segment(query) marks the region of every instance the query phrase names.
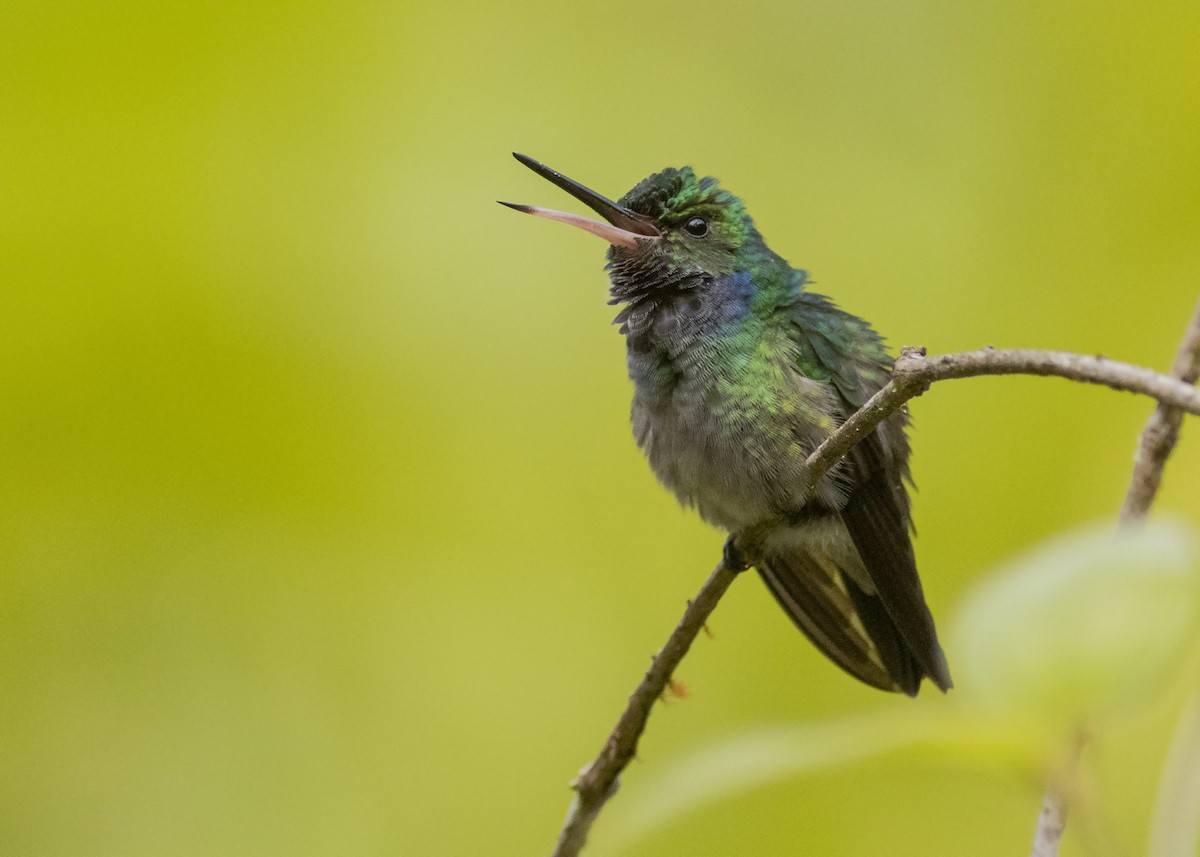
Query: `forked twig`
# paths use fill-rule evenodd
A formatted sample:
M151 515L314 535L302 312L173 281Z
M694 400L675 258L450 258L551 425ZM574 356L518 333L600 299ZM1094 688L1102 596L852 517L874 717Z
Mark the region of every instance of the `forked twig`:
M1051 351L986 349L926 358L924 348L904 348L894 367L892 379L807 458L807 489L811 490L825 473L887 417L936 382L956 378L1014 374L1053 376L1151 396L1172 413L1200 415L1200 391L1187 382L1139 367L1093 356ZM571 783L576 792L552 857L573 857L581 851L594 820L617 789L619 775L633 757L653 704L663 693L675 669L740 570L722 561L712 572L639 683L596 759Z
M1135 525L1145 517L1159 490L1165 465L1178 439L1184 413L1179 407L1160 401L1142 433L1131 481L1120 515L1120 521L1123 526ZM1031 857L1058 857L1058 845L1064 830L1070 804L1061 785L1052 781L1047 787L1037 825ZM1200 375L1200 301L1181 341L1170 374L1185 384L1194 385ZM1069 779L1072 770L1058 772L1060 777ZM1077 762L1078 753L1073 758Z

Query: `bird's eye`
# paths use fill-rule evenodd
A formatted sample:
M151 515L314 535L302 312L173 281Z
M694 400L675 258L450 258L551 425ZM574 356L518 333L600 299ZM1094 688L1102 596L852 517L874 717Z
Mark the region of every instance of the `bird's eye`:
M693 217L687 221L684 227L685 231L690 235L694 237L702 237L707 234L709 226L706 220L700 217Z

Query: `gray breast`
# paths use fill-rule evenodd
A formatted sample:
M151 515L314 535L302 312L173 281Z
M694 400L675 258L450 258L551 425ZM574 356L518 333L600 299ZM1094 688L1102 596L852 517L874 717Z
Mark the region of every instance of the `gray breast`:
M631 377L635 382L632 418L635 437L661 482L687 506L694 506L706 520L730 531L798 514L805 500L797 494L802 481L803 460L821 438L821 431L797 414L824 406L829 390L782 367L766 379L779 387L772 396L742 395L742 391L763 389L763 377L747 377L749 361L729 353L729 343L698 338L669 352L662 348L636 348L631 340L628 358ZM841 505L835 485L826 491L832 504Z

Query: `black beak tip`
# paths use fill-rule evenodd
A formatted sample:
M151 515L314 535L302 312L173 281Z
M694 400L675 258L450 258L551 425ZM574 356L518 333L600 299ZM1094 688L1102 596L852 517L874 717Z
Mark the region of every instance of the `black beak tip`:
M530 206L497 200L498 204L499 204L523 213L530 213Z

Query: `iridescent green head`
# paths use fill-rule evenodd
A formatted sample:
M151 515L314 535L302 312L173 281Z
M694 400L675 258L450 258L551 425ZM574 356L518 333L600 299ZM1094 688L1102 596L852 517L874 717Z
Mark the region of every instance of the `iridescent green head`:
M731 250L736 250L751 239L760 239L741 200L719 186L716 179L710 177L698 178L690 166L678 169L668 168L641 181L619 201L621 205L652 220L663 234L664 239L677 238L682 248L688 246L700 238Z

